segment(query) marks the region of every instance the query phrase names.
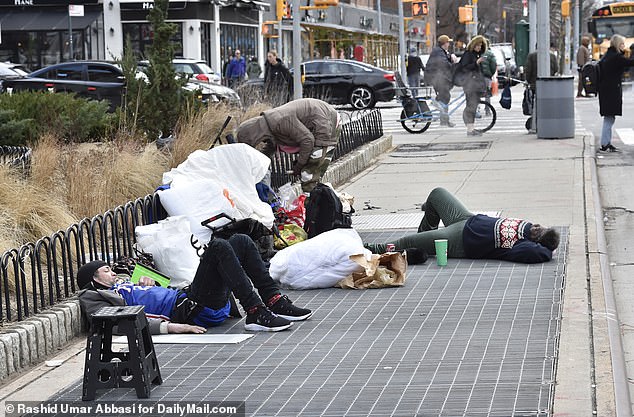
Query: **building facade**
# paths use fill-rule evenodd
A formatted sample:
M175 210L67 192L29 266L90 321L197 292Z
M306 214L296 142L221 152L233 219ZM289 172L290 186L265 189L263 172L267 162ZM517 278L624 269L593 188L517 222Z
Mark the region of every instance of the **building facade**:
M153 36L152 29L147 19L148 12L153 6L153 0L0 0L0 60L22 63L32 70L63 61L80 59L113 60L121 57L126 39L130 39L134 51L144 58ZM262 66L268 49L278 49L284 61L290 64L292 55L292 21L281 21L282 36L278 38L266 38L261 35L262 22L276 19L275 0L178 0L169 2L168 21L177 25L178 29L174 40L177 56L204 60L217 72L221 72L224 64L237 48L246 57L256 56ZM359 59L388 68L396 69L393 57L398 55L399 24L396 0L341 0L339 5L325 9L302 11L302 58L333 56ZM430 13L422 19L407 20L406 37L408 48L415 45L422 54L429 51L435 38L435 0L428 2ZM74 8L74 16L69 16L69 4L82 7L79 14ZM410 3L404 3L405 16L411 15Z

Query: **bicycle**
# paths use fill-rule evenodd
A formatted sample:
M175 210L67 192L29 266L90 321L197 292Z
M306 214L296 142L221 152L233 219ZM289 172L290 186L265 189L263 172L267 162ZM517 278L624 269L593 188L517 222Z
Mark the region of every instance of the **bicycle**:
M447 106L447 115L451 115L461 108L466 101L466 97L464 91L447 105L437 101L431 97L432 87L423 87L417 89L422 89L424 94L419 97L413 98L410 92L410 88L406 87L401 78L399 73L395 73L397 86L396 90L403 107L399 121L405 130L410 133L416 134L425 132L433 122L441 120L441 108ZM496 111L492 105L484 100L480 100L474 123L474 128L484 132L488 131L494 126L497 119L497 115ZM429 108L428 101L434 106L434 110Z

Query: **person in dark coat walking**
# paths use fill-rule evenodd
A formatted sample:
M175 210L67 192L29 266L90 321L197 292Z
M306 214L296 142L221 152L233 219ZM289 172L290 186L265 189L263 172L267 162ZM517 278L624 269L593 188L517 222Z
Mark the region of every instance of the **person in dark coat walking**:
M274 106L278 106L287 103L290 99L292 77L290 72L287 67L283 64L282 60L278 58L276 50L270 50L267 54L267 60L265 64L264 79L264 87L266 96Z
M438 45L433 48L429 57L424 74L425 85L432 85L436 93L436 101L441 105L440 114L441 125L453 127L453 123L449 121L449 117L447 109L451 98L450 91L453 86L452 80L453 64L451 55L448 51L451 40L447 35L441 35L438 39Z
M634 66L634 58L626 58L624 54L625 46L625 38L620 35L613 35L610 42L610 46L607 51L599 63L600 71L600 80L598 88L600 111L600 115L603 116L603 124L601 138L601 145L600 150L606 152L614 152L618 149L611 144L612 134L612 130L616 116L622 116L622 78L626 68Z
M474 124L477 108L480 100L486 92L486 81L480 66L486 59L483 55L487 49L486 39L483 36L479 35L472 38L468 45L467 49L461 58L460 62L456 71L462 73L464 81L463 86L466 98L466 104L463 113L463 120L467 129L467 135L472 136L481 136L482 132L474 128Z

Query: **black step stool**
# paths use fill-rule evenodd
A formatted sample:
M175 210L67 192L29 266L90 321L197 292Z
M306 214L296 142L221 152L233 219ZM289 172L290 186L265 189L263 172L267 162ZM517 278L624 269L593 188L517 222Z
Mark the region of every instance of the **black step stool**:
M101 308L91 316L91 329L87 341L82 401L94 400L97 389L112 388L135 388L138 399L150 397L151 383L162 384L162 380L153 344L143 306L115 306ZM117 325L116 332L127 337L128 345L128 352L112 352L112 345L113 329Z

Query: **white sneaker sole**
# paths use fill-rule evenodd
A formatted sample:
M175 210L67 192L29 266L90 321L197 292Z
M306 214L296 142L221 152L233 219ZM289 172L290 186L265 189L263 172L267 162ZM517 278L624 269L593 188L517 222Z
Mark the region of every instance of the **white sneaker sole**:
M287 325L280 326L276 327L268 327L255 323L251 323L249 324L245 324L244 326L245 330L249 331L260 332L277 332L282 331L291 327L292 323L290 323Z
M311 317L313 313L311 312L307 314L302 316L292 316L277 314L277 316L293 322L294 321L303 321Z

